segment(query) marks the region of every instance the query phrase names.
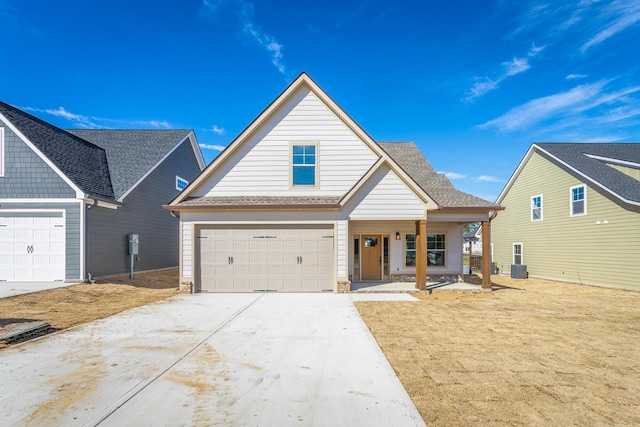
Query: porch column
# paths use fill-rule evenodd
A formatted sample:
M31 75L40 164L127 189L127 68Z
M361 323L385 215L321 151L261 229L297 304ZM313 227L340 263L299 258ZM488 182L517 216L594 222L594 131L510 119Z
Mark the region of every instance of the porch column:
M491 234L490 221L483 221L482 224L482 289L491 289L491 260L490 256L491 252Z
M420 290L426 290L427 264L427 259L426 248L427 244L426 229L427 220L418 220L415 222L416 226L416 288Z

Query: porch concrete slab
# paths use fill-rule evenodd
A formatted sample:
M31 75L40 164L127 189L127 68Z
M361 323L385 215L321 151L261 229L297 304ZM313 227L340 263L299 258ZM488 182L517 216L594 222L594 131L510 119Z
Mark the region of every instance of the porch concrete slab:
M365 293L350 293L349 295L352 301L356 302L357 301L419 301L419 299L415 297L408 293L397 293L367 292Z
M67 283L59 281L53 281L51 282L0 282L0 298L4 298L12 296L35 292L62 287L74 285L76 283Z
M376 282L358 282L356 283L352 283L351 288L351 292L407 292L405 293L414 292L420 292L416 287L415 282L382 282L384 283Z
M263 294L208 294L182 295L163 302L139 308L0 351L0 425L134 426L145 425L318 425L349 426L426 425L355 308L348 294Z

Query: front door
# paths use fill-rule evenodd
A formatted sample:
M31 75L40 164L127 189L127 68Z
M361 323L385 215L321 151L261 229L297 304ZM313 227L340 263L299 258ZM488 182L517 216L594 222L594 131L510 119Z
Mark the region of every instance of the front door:
M382 258L381 260L382 252L381 250L382 246L382 235L362 235L362 280L381 280L381 270Z

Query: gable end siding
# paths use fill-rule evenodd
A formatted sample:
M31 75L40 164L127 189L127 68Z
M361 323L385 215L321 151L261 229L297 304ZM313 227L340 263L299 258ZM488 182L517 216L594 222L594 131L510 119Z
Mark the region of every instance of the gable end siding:
M5 144L4 177L0 177L0 198L16 199L33 198L76 198L75 191L54 171L19 137L1 120L0 125L5 128Z
M504 272L508 273L512 259L512 242L523 242L524 261L530 276L581 283L640 289L636 279L640 273L640 247L636 244L640 238L640 208L621 205L610 196L587 184L587 215L570 217L569 188L582 183L579 178L573 175L551 160L536 152L531 157L502 201L505 211L500 213L492 223L492 241L494 245L494 260ZM530 222L530 196L544 192L544 222Z
M199 196L260 195L298 195L311 194L320 196L345 194L360 179L377 160L377 156L313 93L306 89L298 92L287 103L284 108L271 118L261 131L251 137L194 195ZM290 188L290 148L292 143L311 144L318 144L318 185L314 188Z
M179 147L125 198L122 206L116 210L98 207L90 208L87 219L88 253L88 271L97 276L127 273L130 268L130 259L128 253L128 234L138 234L140 239L138 259L135 263L134 270L141 271L174 267L178 267L178 231L179 221L162 207L175 197L180 192L175 189L175 180L176 174L190 181L199 173L200 169L188 139Z

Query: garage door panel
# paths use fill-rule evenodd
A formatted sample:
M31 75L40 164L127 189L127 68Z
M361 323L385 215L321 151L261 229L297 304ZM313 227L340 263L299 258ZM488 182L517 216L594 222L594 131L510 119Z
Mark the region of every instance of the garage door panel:
M333 288L333 226L250 226L224 227L200 228L200 238L206 235L207 239L199 238L199 253L200 273L199 288L203 291L243 291L266 290L293 291L321 291ZM230 277L225 273L224 280L209 268L213 255L217 263L228 263L232 258L233 270ZM213 243L204 243L208 239Z

